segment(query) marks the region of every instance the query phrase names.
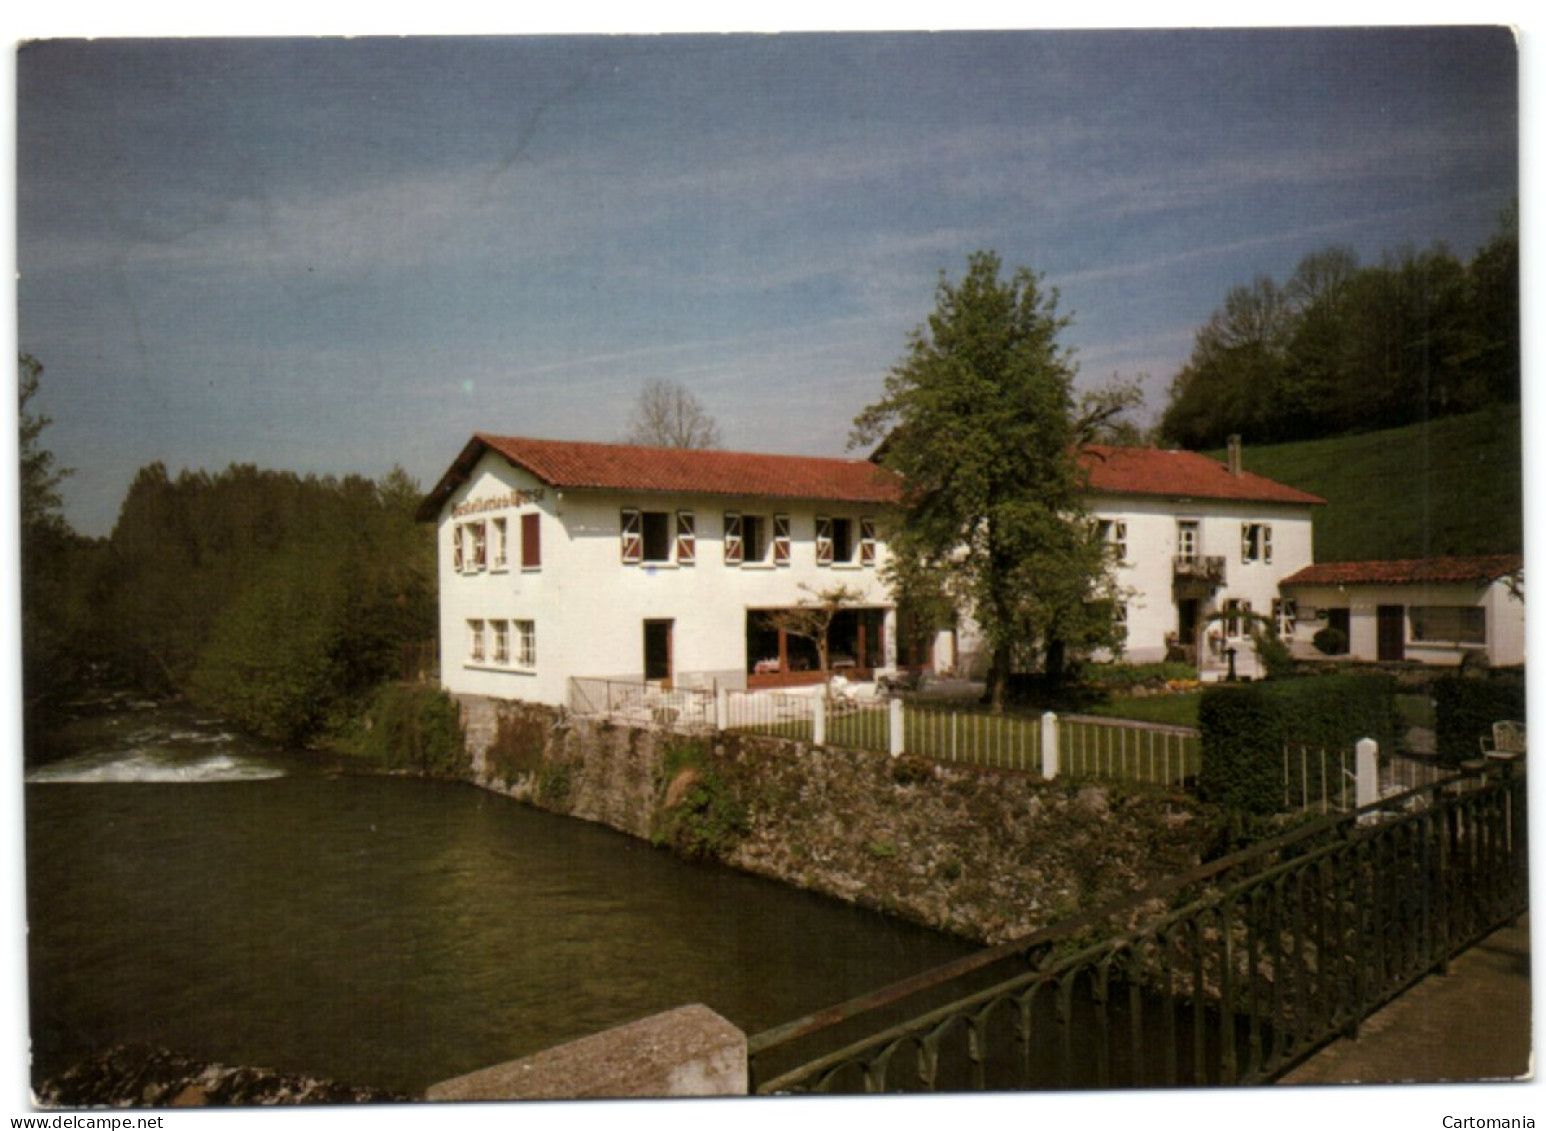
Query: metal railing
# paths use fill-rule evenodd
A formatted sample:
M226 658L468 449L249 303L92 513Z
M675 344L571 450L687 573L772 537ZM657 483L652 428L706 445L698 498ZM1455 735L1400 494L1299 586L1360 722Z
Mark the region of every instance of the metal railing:
M1191 728L1093 716L1064 715L1058 718L1059 771L1070 776L1126 780L1159 785L1173 785L1196 779L1201 767L1201 732Z
M1228 1085L1270 1082L1338 1035L1353 1033L1365 1017L1451 957L1527 910L1526 775L1506 766L1489 778L1449 778L1358 811L1329 818L1169 880L1122 901L751 1037L748 1046L755 1093Z
M624 725L661 728L677 731L696 732L715 729L715 698L713 692L694 688L669 688L646 682L570 677L569 709L576 715L601 717Z
M1283 750L1283 783L1284 809L1326 813L1351 811L1357 804L1357 780L1356 753L1353 749L1320 746L1300 743L1285 743ZM1428 786L1457 772L1439 765L1435 760L1381 752L1378 761L1377 796L1384 797Z

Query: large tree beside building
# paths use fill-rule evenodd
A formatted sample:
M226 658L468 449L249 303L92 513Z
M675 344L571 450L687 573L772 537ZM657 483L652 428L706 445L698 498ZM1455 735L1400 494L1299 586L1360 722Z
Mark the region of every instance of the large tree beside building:
M877 459L904 479L908 488L889 543L896 561L892 576L904 601L913 586L943 593L976 620L989 652L988 695L996 710L1002 707L1010 673L1038 654L1049 676L1061 676L1066 657L1080 650L1117 643L1111 600L1114 596L1104 554L1084 511L1076 450L1082 428L1072 392L1076 366L1057 338L1069 320L1057 313L1057 293L1043 288L1041 276L1023 268L1002 279L1000 259L992 252L977 252L959 283L940 277L933 314L912 335L905 357L886 377L884 397L857 416L852 437L855 446L884 438Z

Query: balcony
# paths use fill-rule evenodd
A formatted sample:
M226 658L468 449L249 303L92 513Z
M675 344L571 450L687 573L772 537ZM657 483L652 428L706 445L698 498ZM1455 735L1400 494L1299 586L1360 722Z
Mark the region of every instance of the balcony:
M1226 560L1225 556L1178 555L1173 558L1173 585L1179 589L1217 589L1225 584Z

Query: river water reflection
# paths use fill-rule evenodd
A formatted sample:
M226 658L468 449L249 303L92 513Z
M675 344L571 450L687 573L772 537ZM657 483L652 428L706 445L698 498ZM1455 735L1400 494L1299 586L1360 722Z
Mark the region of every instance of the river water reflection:
M77 754L30 774L26 790L30 988L35 1080L111 1043L144 1040L194 1057L407 1090L681 1004L702 1001L751 1033L966 953L965 943L722 868L689 864L619 833L524 807L468 786L324 773L302 758L263 748L181 711L158 709L95 719L76 735Z

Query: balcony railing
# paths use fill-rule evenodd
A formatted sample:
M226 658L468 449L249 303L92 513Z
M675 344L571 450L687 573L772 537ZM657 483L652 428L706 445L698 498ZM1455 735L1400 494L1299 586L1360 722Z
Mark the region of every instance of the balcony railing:
M1178 555L1173 560L1173 578L1175 583L1198 583L1215 587L1225 584L1226 558L1222 556Z

